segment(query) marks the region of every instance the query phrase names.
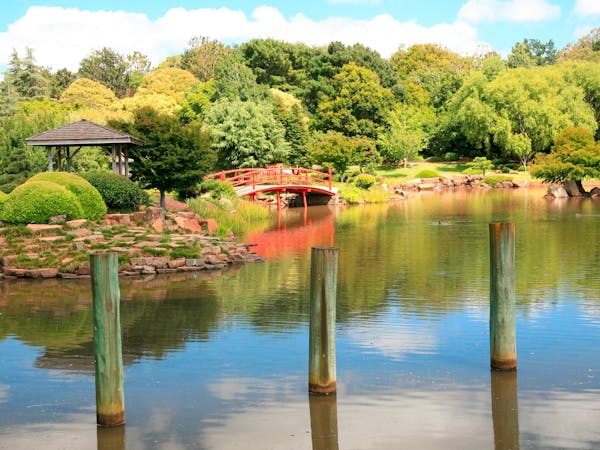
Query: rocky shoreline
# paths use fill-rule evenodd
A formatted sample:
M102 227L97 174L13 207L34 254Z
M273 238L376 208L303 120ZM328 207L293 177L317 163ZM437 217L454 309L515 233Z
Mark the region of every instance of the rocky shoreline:
M166 213L160 208L153 207L131 214L107 214L100 222L89 222L85 220L64 221L60 216L51 224L30 224L15 234L0 235L0 278L61 278L68 279L90 277L89 254L96 252L116 252L119 257L119 273L126 276L186 272L223 270L230 265L265 261L250 249L251 245L239 243L231 236L221 238L214 235L218 225L213 220L200 218L194 212L184 211Z

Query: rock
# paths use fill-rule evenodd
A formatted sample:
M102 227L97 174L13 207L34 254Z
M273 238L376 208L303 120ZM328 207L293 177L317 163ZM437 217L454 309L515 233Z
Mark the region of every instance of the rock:
M70 227L71 228L79 228L84 226L89 222L85 219L74 219L76 220L71 220L66 222L66 225Z
M27 230L33 233L43 233L43 232L60 230L64 229L62 225L52 224L28 224L26 227Z
M176 258L178 259L169 260L167 263L168 267L171 268L178 268L186 265L186 259L184 258Z
M139 211L134 213L130 214L130 217L133 222L138 225L143 225L145 221L146 213L145 211Z
M570 197L582 197L586 194L585 193L577 182L573 181L568 181L564 183L564 188Z
M175 268L166 268L164 269L156 269L156 272L160 274L171 273L176 273L177 271L177 269Z
M89 275L90 273L90 268L87 266L79 266L77 270L77 274L82 276Z
M208 231L210 233L216 233L218 229L218 225L216 220L214 219L203 219L203 221L206 225L206 231Z
M142 268L141 273L144 274L155 274L157 269L156 268L156 267L149 265L144 265Z
M75 229L71 231L70 230L70 234L75 235L73 236L80 237L89 236L92 234L90 230L85 228L78 228L80 229Z
M595 198L599 198L600 196L600 187L594 187L590 192L590 197Z
M223 252L220 246L209 246L201 249L201 253L203 256L208 255L217 255Z
M116 253L127 253L129 252L129 248L119 247L112 247L112 249L111 250Z
M65 214L61 215L57 215L49 218L48 222L49 224L53 224L62 223L66 221L67 215Z
M549 185L548 186L548 196L556 198L567 198L570 196L569 195L563 186L555 184L551 184Z
M437 184L433 183L423 183L417 185L418 190L434 190Z
M187 258L185 262L185 266L190 267L197 267L204 266L204 259Z
M131 258L130 262L132 266L151 266L155 268L167 268L168 260L166 257L139 257L137 258Z
M29 269L27 273L26 272L26 277L31 278L53 278L57 277L58 273L58 269L52 268L40 268L38 269Z
M24 278L26 273L26 269L21 269L14 267L5 267L7 266L3 267L3 274L6 276L16 277L20 278Z
M73 249L76 250L85 250L87 247L85 243L80 241L78 242L74 242L72 246Z
M75 279L79 277L77 274L64 272L59 272L58 275L59 278L68 279Z
M222 262L218 256L217 255L209 254L204 257L204 262L207 264L214 265L218 264Z
M145 222L156 231L161 232L164 230L165 220L165 212L162 208L158 207L148 207L145 212Z
M110 225L127 225L131 223L130 215L128 214L106 214L102 219Z

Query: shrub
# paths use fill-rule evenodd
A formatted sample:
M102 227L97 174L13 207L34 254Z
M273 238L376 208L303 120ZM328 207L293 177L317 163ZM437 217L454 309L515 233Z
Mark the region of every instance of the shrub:
M514 177L500 174L496 174L494 175L489 175L485 177L484 177L483 181L487 184L493 187L494 187L499 183L501 183L507 181L512 181Z
M2 209L3 205L7 199L8 198L8 194L4 193L5 192L0 191L0 212Z
M437 178L439 177L439 173L434 170L429 169L425 169L418 172L415 176L415 178Z
M200 193L208 193L213 199L218 200L224 197L227 198L236 198L237 196L235 191L233 187L230 183L226 182L218 181L214 179L208 179L203 181L200 185Z
M46 223L51 217L64 214L69 219L83 218L84 216L82 207L76 195L60 185L55 183L44 181L32 181L19 186L8 196L0 213L0 219L9 223Z
M134 182L126 177L115 173L96 171L90 171L80 175L96 188L102 197L106 205L111 211L126 212L137 211L142 204L148 204L149 200L149 195Z
M443 161L447 162L456 161L460 158L459 157L458 153L454 152L447 152L442 156Z
M87 181L81 177L72 173L64 172L45 172L35 175L26 182L37 182L42 181L55 183L64 187L75 195L78 199L83 212L83 218L90 220L99 220L107 211L107 207L100 194L96 188Z
M375 184L377 180L376 177L370 174L363 173L356 176L354 180L354 184L358 187L362 189L368 189Z

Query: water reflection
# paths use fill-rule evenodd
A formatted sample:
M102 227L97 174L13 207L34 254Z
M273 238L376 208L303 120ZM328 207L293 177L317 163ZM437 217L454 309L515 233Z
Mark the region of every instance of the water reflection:
M312 447L313 450L338 450L338 432L337 409L337 395L335 393L328 395L322 395L308 394L309 403L311 427Z
M126 450L126 445L125 432L126 426L122 424L121 426L111 427L97 427L97 450Z
M519 450L519 428L517 390L517 371L499 371L491 370L491 396L494 439L495 450Z

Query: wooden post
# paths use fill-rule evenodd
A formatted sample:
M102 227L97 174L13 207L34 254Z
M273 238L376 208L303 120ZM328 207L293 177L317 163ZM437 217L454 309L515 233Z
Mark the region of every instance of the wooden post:
M128 146L124 146L124 150L125 166L125 177L129 178L129 154L128 150L129 150Z
M118 279L118 262L116 253L90 254L90 263L93 297L94 339L94 346L96 366L96 399L97 423L101 426L115 426L125 423L122 356L120 322L120 293Z
M312 450L335 450L339 449L338 438L337 401L337 395L334 393L327 396L309 394L309 404L311 424Z
M515 273L514 269L515 263L515 229L513 223L491 223L489 227L490 231L490 352L491 368L501 370L515 370L517 365L516 352L515 297Z
M323 394L328 394L336 391L336 357L335 334L336 312L336 299L338 260L338 249L333 247L312 247L311 252L310 318L309 337L309 392Z
M117 173L117 157L116 144L113 144L111 150L112 173Z
M53 164L53 160L55 152L55 150L53 147L49 147L48 152L47 158L48 166L48 172L53 172L54 170Z
M71 172L71 160L70 147L66 146L68 147L65 147L66 159L66 172Z
M516 371L491 371L491 399L495 449L497 450L510 449L519 450L519 429L518 406L517 383L517 375Z

